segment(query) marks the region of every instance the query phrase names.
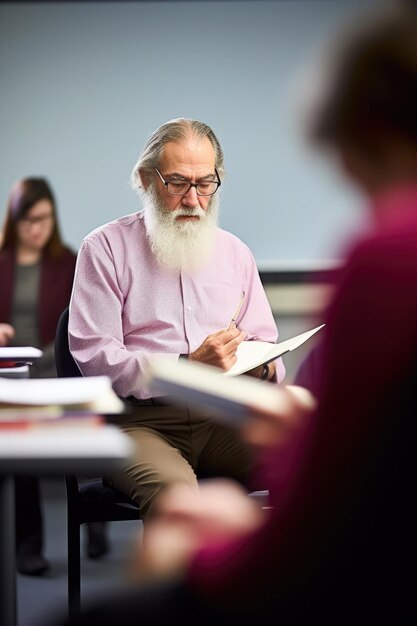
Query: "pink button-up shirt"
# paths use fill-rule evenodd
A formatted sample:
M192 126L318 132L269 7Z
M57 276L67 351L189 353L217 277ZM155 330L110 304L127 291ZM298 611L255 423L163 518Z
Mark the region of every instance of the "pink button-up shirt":
M140 399L145 399L159 394L147 382L144 372L150 356L162 354L175 361L183 354L195 351L209 334L227 327L244 293L245 300L237 320L238 327L247 332L248 338L275 342L279 336L271 309L262 285L254 258L248 247L231 233L218 228L214 254L210 261L203 269L193 272L166 270L159 265L150 248L141 211L115 220L95 230L85 237L79 251L73 290L70 304L69 339L71 352L84 375L107 375L111 378L114 390L121 398L133 395ZM280 383L286 374L282 360L277 360L277 379Z

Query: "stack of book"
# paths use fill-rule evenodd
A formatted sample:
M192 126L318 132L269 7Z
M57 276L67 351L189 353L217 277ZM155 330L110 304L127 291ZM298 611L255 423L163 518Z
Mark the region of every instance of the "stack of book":
M0 429L13 428L65 427L98 425L104 422L106 416L123 412L125 408L124 404L113 390L110 379L106 376L97 376L93 377L26 379L9 379L0 377Z
M29 367L38 359L43 355L42 351L36 348L30 346L22 347L0 347L0 377L15 378L24 378L29 376Z

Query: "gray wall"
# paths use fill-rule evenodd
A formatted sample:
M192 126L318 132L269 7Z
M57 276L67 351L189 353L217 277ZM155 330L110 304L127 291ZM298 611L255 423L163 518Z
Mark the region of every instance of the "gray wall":
M221 190L222 202L221 225L239 235L252 248L260 267L303 264L337 257L340 237L360 223L359 199L320 159L306 151L299 128L300 76L320 45L341 21L373 1L369 0L242 1L196 2L2 3L0 7L0 219L13 181L27 175L47 175L56 193L65 239L77 249L83 236L93 228L117 216L137 210L140 201L128 185L129 173L148 134L161 123L178 115L203 119L214 128L225 150L228 178Z

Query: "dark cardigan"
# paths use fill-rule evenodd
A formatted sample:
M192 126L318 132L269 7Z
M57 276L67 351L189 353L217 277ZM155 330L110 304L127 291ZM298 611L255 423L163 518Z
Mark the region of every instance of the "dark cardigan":
M38 302L39 332L42 347L54 341L57 324L62 311L68 306L71 294L76 262L76 255L70 248L65 248L63 255L57 258L43 257L41 263L40 290ZM14 253L9 250L0 250L0 322L6 323L10 322L11 309L14 285L14 274L15 262Z

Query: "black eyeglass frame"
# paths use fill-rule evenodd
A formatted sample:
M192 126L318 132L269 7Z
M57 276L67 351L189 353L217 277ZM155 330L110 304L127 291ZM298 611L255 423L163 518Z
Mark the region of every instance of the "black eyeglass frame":
M180 182L180 181L165 180L162 175L157 168L154 168L167 190L170 195L185 196L189 192L192 187L195 187L197 195L203 197L209 197L215 194L218 190L221 185L220 177L216 168L215 169L215 173L217 177L217 180L211 181L206 181L212 183L217 184L217 188L213 192L209 194L202 194L198 192L198 186L205 183L198 182L200 183L193 183L184 180L183 182L189 184L189 187L186 192L182 193L176 193L169 191L168 186L169 183Z

